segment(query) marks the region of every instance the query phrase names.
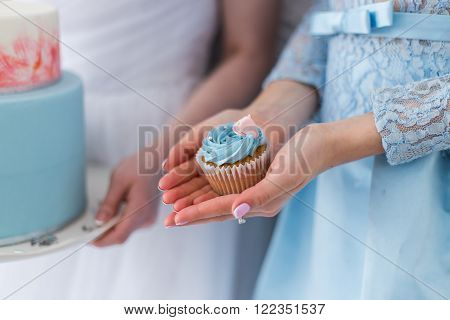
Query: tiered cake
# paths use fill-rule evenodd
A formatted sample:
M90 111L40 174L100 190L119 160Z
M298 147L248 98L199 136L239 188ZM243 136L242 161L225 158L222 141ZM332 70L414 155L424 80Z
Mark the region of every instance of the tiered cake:
M60 73L60 61L58 35L59 30L57 10L49 5L39 4L21 3L17 1L0 1L0 246L21 242L52 232L66 225L81 215L85 208L85 170L83 100L82 85L79 77L67 72Z

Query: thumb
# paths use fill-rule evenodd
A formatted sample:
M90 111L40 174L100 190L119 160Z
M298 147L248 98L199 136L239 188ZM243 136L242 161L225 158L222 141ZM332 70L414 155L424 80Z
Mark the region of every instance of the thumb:
M179 142L170 149L167 159L163 163L163 169L167 172L192 158L195 154L199 147L195 142L184 140L182 140Z
M285 193L282 187L282 176L268 173L265 178L258 183L254 186L246 190L239 195L235 200L232 205L233 215L237 218L241 218L251 211L263 207L280 196Z
M96 222L100 225L108 221L116 215L122 202L125 197L127 189L127 185L122 181L119 180L113 175L111 179L108 191L96 215Z
M169 171L192 158L200 147L202 143L203 137L203 131L201 127L193 127L190 131L183 136L170 150L167 158L163 164L163 168L165 171Z

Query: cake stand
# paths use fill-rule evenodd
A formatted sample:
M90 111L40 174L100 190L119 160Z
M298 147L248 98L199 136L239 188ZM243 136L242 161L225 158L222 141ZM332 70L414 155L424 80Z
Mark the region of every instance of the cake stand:
M78 219L56 232L35 238L29 241L7 246L0 247L0 263L18 260L46 254L52 252L74 245L80 245L87 244L115 225L120 218L117 216L105 224L99 227L95 222L95 213L107 190L109 181L110 170L105 167L95 166L88 166L87 175L88 204L85 212Z

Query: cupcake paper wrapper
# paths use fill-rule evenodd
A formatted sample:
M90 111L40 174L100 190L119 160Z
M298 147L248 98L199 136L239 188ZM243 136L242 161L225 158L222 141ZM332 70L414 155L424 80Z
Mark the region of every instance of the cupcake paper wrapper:
M270 163L269 152L267 148L259 157L243 164L222 167L210 165L203 161L199 151L196 156L197 162L203 171L213 190L220 195L237 194L255 185L265 177Z

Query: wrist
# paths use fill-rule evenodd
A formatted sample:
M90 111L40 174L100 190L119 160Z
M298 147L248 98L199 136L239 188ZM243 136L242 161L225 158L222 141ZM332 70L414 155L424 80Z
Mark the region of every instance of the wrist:
M317 93L313 88L297 82L289 80L279 80L270 84L254 101L250 106L246 108L247 112L264 120L264 124L275 124L287 127L292 124L299 125L303 124L306 120L310 118L316 108L318 100Z
M314 123L308 125L301 130L304 132L304 141L301 145L316 145L318 146L313 148L314 152L313 159L306 159L310 167L312 174L316 175L336 165L333 159L336 155L335 142L335 137L333 133L333 128L327 123Z
M270 125L270 116L265 112L260 110L259 105L257 104L253 104L248 107L242 110L243 114L246 115L250 115L255 123L260 127L262 128L266 127Z
M375 125L372 112L361 116L357 116L344 120L322 124L328 138L328 146L330 150L330 166L334 166L371 156L383 153L384 151L382 146L381 137L378 132Z

